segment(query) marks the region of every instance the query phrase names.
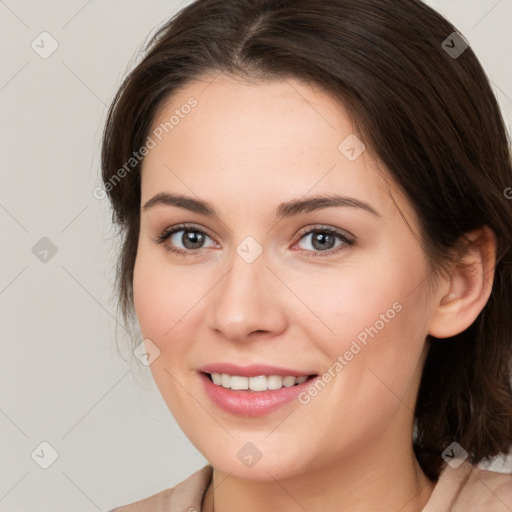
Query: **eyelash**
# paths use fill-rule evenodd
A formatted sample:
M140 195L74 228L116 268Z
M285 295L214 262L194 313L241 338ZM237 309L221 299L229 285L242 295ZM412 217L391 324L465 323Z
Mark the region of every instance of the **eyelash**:
M186 224L174 226L163 231L154 241L154 242L163 246L166 251L185 257L194 256L198 254L201 250L184 250L171 247L165 243L172 235L180 231L186 231L200 233L211 238L206 232L192 225ZM328 233L337 236L343 243L342 245L332 249L324 251L312 251L302 250L313 253L309 257L330 256L344 250L346 250L355 244L355 240L350 238L341 232L328 226L322 226L313 228L301 234L299 241L312 233Z

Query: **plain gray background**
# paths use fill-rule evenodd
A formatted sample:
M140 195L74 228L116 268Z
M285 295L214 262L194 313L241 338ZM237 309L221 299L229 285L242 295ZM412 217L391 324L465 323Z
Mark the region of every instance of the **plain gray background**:
M0 71L1 161L0 220L2 237L0 281L1 334L0 383L0 426L2 437L0 448L0 511L13 512L86 512L103 511L147 496L178 483L206 463L177 426L149 377L149 370L118 357L115 338L116 309L112 290L116 249L108 202L94 198L93 191L99 184L99 144L107 107L127 70L137 61L137 52L153 30L180 7L180 1L104 0L38 1L0 0L2 63ZM512 114L512 0L431 0L427 2L451 20L470 43L488 73L510 129ZM39 52L51 50L52 39L39 35L46 30L58 44L58 49L45 59L30 46L39 42ZM50 461L51 449L40 443L48 442L59 455L46 470L38 465Z

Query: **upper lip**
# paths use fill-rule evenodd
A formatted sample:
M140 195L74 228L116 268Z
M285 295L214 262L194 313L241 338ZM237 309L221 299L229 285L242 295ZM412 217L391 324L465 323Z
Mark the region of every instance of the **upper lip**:
M255 364L242 366L233 363L221 362L204 365L197 370L204 373L213 373L226 374L234 376L241 376L252 377L264 375L268 376L273 375L285 377L286 376L295 376L297 377L314 375L314 372L305 372L293 369L268 365Z

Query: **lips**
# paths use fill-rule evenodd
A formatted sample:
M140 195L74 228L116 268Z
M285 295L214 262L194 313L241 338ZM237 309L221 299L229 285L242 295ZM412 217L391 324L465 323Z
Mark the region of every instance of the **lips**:
M219 363L204 366L198 369L199 374L206 393L213 403L226 412L240 416L261 416L267 414L292 402L305 388L313 383L318 374L301 371L295 369L264 365L239 366L231 363Z
M249 377L254 377L262 375L268 376L273 375L284 377L289 376L299 377L304 376L309 376L315 374L315 371L306 372L295 369L266 365L252 365L242 366L231 363L212 363L198 368L198 371L210 374L215 373Z

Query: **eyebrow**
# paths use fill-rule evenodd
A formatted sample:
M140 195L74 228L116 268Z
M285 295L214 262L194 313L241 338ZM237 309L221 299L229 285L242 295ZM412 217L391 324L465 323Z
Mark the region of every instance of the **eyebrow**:
M319 195L302 199L295 199L279 204L276 210L275 219L278 221L284 218L322 209L334 207L345 207L358 208L369 212L378 217L382 217L371 205L361 200L341 195L330 194L332 195ZM149 199L144 205L142 210L146 211L157 205L173 206L178 207L210 217L218 216L214 208L211 203L185 196L162 192Z

